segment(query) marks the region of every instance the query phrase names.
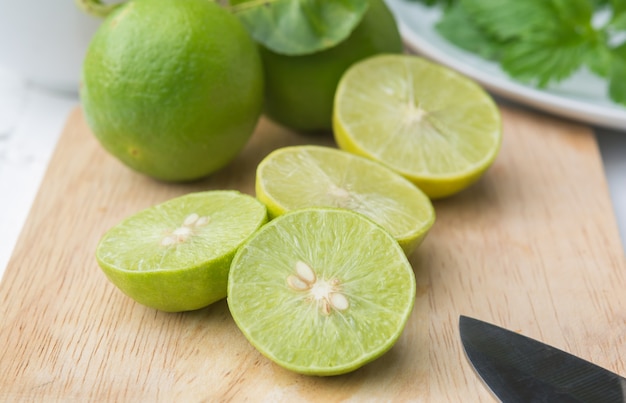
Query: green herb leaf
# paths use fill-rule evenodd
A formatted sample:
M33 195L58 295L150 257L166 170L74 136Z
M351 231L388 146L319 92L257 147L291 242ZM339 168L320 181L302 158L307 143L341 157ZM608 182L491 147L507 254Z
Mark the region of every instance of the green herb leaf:
M456 0L410 0L410 1L422 3L428 6L440 5L446 7L447 7L451 6L459 2Z
M446 10L441 19L435 26L436 30L445 38L459 47L466 50L479 55L486 59L497 60L500 52L500 43L480 28L470 16L465 7L463 2L457 2Z
M616 16L621 15L625 13L626 13L626 2L622 0L606 0L611 6L615 17Z
M610 5L613 0L590 0L590 2L593 8L597 10L598 9L600 9Z
M299 55L313 53L333 46L346 39L361 20L369 5L369 0L242 0L231 0L232 10L234 14L238 16L256 41L277 53L292 55Z
M559 81L566 78L579 68L585 57L577 48L573 48L563 49L558 42L554 42L548 37L545 36L541 37L537 37L527 41L511 45L503 58L502 63L503 68L510 74L519 80L541 87L545 87L552 81Z
M542 27L552 24L549 4L549 0L461 0L464 4L472 19L489 34L502 41L510 40L534 31L538 27Z
M616 102L626 105L626 0L456 0L453 6L445 10L436 28L441 35L459 47L491 60L497 61L512 78L540 87L568 78L576 71L585 66L595 73L609 81L609 96ZM602 26L596 27L594 18L600 16L599 12L609 19Z
M611 29L619 31L626 31L626 9L619 13L614 14L614 16L609 26ZM624 7L626 8L626 5Z
M606 41L597 41L590 49L587 59L586 64L589 69L596 74L602 77L606 78L610 75L611 66L613 62L613 56L610 48L606 46Z
M613 55L613 62L610 76L609 87L609 95L612 100L623 105L626 105L626 42L620 46L614 49L612 53Z
M529 82L543 88L551 82L558 81L568 77L577 70L587 61L592 50L585 36L576 30L574 26L557 26L527 34L524 39L511 43L505 51L501 61L504 69L510 74L519 80Z
M592 26L593 6L588 0L463 0L470 13L479 26L498 39L503 48L501 62L503 69L515 78L542 87L568 77L586 63L592 53L599 52L596 48L599 36ZM593 68L600 71L604 67L599 63Z

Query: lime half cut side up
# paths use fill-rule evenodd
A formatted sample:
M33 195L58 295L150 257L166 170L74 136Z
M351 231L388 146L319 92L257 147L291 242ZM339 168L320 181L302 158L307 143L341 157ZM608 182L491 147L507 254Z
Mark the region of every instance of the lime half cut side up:
M312 375L335 375L350 372L375 359L390 349L401 335L413 308L416 288L413 270L400 246L387 231L363 215L345 209L311 208L293 211L272 220L251 237L236 254L231 267L228 285L228 306L236 323L250 343L265 356L279 365L295 372Z
M256 196L267 206L270 216L274 217L296 209L311 207L330 207L345 208L364 214L385 228L400 244L408 255L422 242L435 220L435 211L428 197L411 182L392 170L377 162L336 148L307 145L280 148L269 154L258 166L256 177Z
M184 195L138 212L107 231L97 246L96 257L98 263L110 281L126 294L143 305L169 312L195 310L206 306L226 296L228 272L233 257L236 251L246 239L267 221L266 209L256 198L234 191L207 191Z
M342 77L335 96L333 126L335 138L340 148L380 161L413 182L432 198L441 198L458 192L478 180L494 161L501 145L502 129L500 112L493 100L478 84L454 71L416 56L403 54L376 56L353 65Z

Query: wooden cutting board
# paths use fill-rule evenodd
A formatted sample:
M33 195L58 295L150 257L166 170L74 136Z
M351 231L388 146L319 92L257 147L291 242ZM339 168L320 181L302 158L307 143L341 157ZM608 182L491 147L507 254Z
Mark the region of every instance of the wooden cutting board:
M162 184L128 170L101 149L87 127L79 108L69 118L0 287L0 400L171 402L206 401L423 401L428 402L493 401L465 358L458 336L458 316L462 314L484 319L557 346L626 376L626 267L597 145L590 129L523 110L502 106L505 136L499 159L479 183L454 197L435 203L438 220L424 243L410 259L417 277L418 292L414 312L399 342L385 356L348 375L326 378L300 376L278 367L259 354L237 330L224 301L195 312L166 314L136 304L110 284L94 261L94 250L101 235L119 220L143 208L187 192L208 189L239 189L252 195L255 166L271 150L286 145L310 143L333 145L332 137L295 134L263 120L245 151L228 167L205 181L183 185Z

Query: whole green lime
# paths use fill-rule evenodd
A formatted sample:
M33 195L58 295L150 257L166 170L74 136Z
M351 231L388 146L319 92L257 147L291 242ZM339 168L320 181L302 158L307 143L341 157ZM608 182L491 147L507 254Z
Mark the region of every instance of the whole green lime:
M316 53L298 56L291 56L279 54L261 46L261 55L265 70L265 112L267 116L278 123L296 130L309 131L331 130L333 99L336 87L344 71L357 61L379 53L400 53L403 49L402 41L394 18L383 0L371 0L369 8L359 24L346 40L331 48Z
M263 100L263 78L262 65L257 47L239 20L214 2L203 0L132 0L119 7L105 19L92 39L85 58L82 71L81 100L88 124L103 147L129 167L158 179L168 181L188 181L206 176L224 166L236 156L252 134L262 110Z

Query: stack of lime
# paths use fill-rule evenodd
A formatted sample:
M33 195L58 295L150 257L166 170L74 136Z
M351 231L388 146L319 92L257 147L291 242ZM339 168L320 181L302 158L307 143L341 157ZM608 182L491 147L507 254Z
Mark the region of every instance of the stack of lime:
M495 159L502 140L500 113L489 95L468 78L418 57L401 54L401 41L395 22L382 0L318 1L312 9L304 1L278 0L271 2L232 1L230 11L206 0L133 0L116 7L96 7L98 13L112 10L93 40L84 63L81 99L89 125L104 147L128 166L159 179L171 181L191 180L210 174L231 161L250 137L264 104L270 118L298 130L333 130L339 149L309 145L276 149L257 166L256 198L235 191L217 190L188 194L141 211L108 230L96 249L96 259L109 280L139 303L165 311L197 310L226 297L234 320L250 343L271 360L286 368L303 374L332 375L352 371L384 353L399 339L415 302L415 277L408 258L433 226L436 214L430 199L453 195L478 180ZM98 0L83 0L88 4L101 4ZM271 25L279 20L277 33Z

